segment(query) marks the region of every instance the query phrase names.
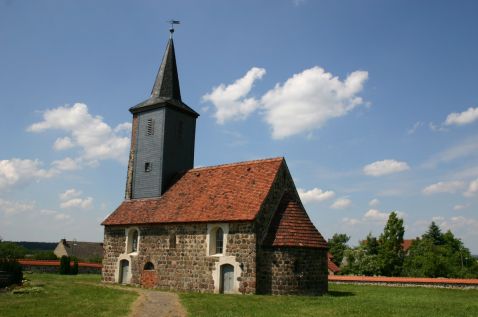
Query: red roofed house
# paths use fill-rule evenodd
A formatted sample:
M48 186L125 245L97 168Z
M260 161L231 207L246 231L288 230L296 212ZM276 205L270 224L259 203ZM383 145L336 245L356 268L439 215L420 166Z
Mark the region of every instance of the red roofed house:
M104 220L104 241L103 282L133 284L172 290L226 293L298 294L320 294L327 291L327 244L309 218L301 202L284 158L276 158L198 168L193 168L196 112L181 101L173 41L171 37L149 99L130 109L133 115L132 135L125 198L118 208Z

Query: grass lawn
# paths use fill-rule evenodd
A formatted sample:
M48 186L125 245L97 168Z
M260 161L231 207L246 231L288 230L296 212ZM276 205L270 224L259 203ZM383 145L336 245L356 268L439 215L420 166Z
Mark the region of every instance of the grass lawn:
M116 316L127 316L130 310L131 305L138 296L136 292L108 288L100 286L100 275L87 275L67 276L55 274L25 274L24 278L30 280L29 285L23 288L24 293L0 293L0 317L15 316Z
M374 286L329 284L329 294L321 297L237 295L220 295L184 293L180 294L181 301L189 313L189 317L209 316L275 316L338 316L342 317L361 316L398 316L402 317L425 316L441 317L478 316L478 290L447 289Z

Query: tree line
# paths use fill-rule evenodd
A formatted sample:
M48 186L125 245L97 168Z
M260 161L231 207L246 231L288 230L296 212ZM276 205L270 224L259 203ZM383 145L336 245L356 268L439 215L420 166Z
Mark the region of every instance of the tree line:
M427 230L422 236L412 240L411 246L405 251L403 238L405 231L402 219L398 217L396 212L392 212L381 234L377 238L370 233L361 241L357 247L348 247L350 237L342 233L336 233L328 240L329 250L333 257L332 261L341 268L340 274L349 275L382 276L435 277L458 278L478 278L478 262L464 245L462 241L449 230L444 234L436 223L432 222Z

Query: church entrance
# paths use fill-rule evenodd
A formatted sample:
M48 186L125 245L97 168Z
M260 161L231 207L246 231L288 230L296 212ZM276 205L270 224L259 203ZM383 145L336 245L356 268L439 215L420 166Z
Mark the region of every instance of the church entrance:
M119 282L119 283L123 284L127 284L128 283L128 279L129 261L125 260L121 260L120 263Z
M229 264L225 264L221 266L220 275L220 293L231 293L233 292L234 284L234 267Z

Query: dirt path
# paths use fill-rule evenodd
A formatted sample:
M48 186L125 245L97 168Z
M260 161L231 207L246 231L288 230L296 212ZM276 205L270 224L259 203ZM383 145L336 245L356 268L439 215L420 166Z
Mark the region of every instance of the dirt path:
M139 298L134 303L130 317L145 317L149 316L168 317L186 317L187 315L185 310L180 303L177 294L152 290L138 289L132 289L140 294Z

